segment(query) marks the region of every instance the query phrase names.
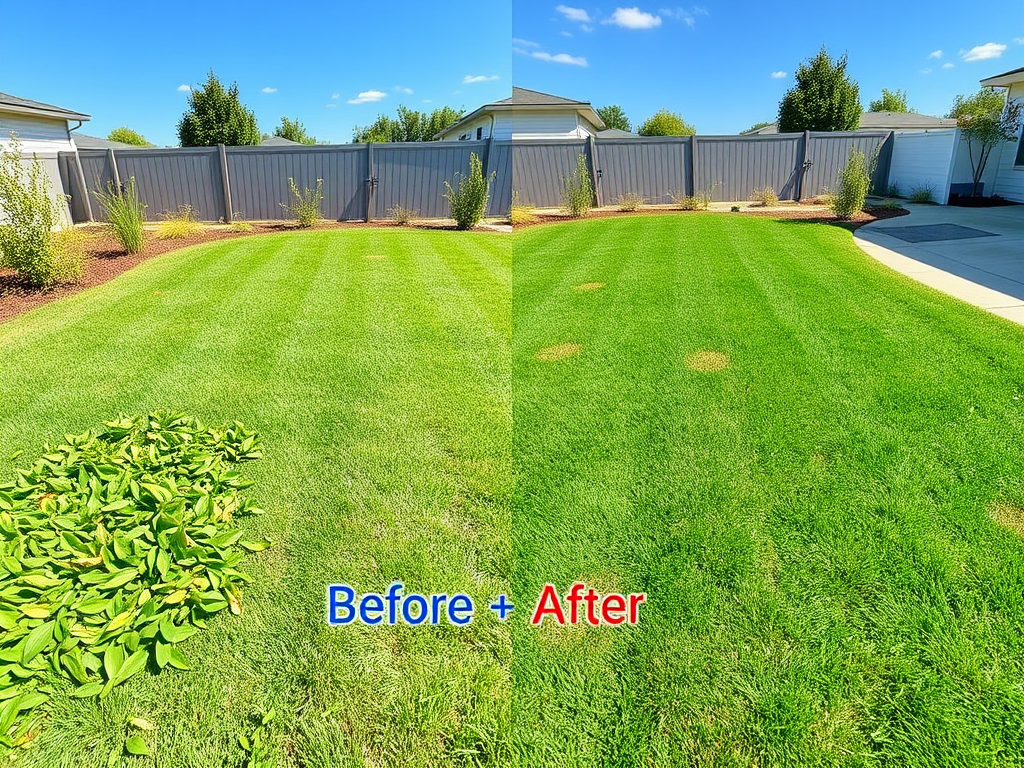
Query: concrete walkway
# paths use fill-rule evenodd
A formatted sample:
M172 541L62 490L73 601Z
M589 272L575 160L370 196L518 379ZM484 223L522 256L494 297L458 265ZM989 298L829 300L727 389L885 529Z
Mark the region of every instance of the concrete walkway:
M905 204L911 215L871 223L855 231L855 241L865 252L886 265L918 281L1024 326L1024 205L988 208L970 208Z

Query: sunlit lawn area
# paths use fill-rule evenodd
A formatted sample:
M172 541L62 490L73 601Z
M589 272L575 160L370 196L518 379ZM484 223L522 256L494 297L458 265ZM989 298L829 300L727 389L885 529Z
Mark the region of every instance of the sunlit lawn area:
M848 231L823 225L714 214L613 219L532 228L515 235L513 390L515 488L512 518L517 603L532 603L546 580L563 590L580 577L604 590L648 591L649 603L637 628L513 629L513 749L529 766L1008 766L1024 763L1024 329L905 280L858 251Z
M8 765L99 766L124 746L128 717L150 720L152 758L118 757L116 765L242 766L248 758L237 737L252 734L261 712L277 709L271 731L282 765L327 767L500 764L509 739L509 628L484 614L468 628L329 628L325 621L326 583L345 581L365 591L384 589L395 579L418 591L466 591L481 603L506 588L510 564L511 423L510 419L511 243L507 234L367 230L258 236L200 246L158 257L106 284L0 324L0 471L9 478L13 466L39 454L43 444L117 416L170 407L218 424L238 419L262 435L266 457L243 468L257 482L248 492L267 513L241 522L249 535L271 538L277 545L244 561L253 582L244 590L241 617L219 616L181 647L194 669L137 676L102 701L68 699L66 684L58 690L42 733Z

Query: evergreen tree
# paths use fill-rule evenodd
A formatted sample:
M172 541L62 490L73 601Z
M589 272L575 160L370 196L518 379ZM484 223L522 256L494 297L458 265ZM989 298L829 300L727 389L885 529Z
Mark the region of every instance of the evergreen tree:
M795 77L796 83L784 96L780 103L778 117L778 131L784 133L806 131L852 131L858 127L862 109L859 98L859 85L847 75L847 58L845 54L834 62L823 47L814 58L798 66Z
M188 99L189 107L178 123L177 130L181 147L225 145L236 146L259 145L261 137L254 114L240 102L237 82L226 89L211 70L206 82L200 89L191 91Z

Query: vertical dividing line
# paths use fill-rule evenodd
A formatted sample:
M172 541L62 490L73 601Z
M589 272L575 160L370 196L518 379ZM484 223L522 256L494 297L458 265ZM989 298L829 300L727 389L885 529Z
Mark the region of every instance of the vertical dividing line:
M595 207L600 207L601 204L598 184L599 180L596 164L596 153L594 136L591 133L588 137L587 147L590 156L589 161L590 171Z

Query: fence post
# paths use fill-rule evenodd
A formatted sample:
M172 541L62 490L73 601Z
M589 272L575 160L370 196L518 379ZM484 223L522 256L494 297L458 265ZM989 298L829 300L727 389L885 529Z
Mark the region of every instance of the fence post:
M230 190L230 184L226 150L224 144L217 144L222 178L223 197L225 208L224 222L228 223L232 223L232 202Z
M594 197L594 203L595 207L601 207L601 200L599 192L599 175L596 166L596 152L594 135L590 134L588 138L589 163L591 180Z
M373 199L374 176L373 171L373 159L372 142L367 142L367 169L368 167L366 186L367 186L366 197L366 215L365 219L368 224L371 219L371 207Z
M112 168L113 178L116 186L120 191L121 187L121 181L116 163L116 160L113 148L108 148L107 153L108 161Z
M483 171L485 182L489 184L490 176L490 160L493 142L493 132L488 136L488 140L484 150L483 167ZM491 193L488 197L488 208L490 208L494 199L493 189Z
M83 168L77 148L74 153L74 159L77 176L77 181L82 192L87 219L90 223L95 221L89 192Z
M800 156L798 162L795 198L796 202L800 202L803 195L803 184L808 160L810 136L810 131L806 129L803 133Z
M696 171L697 161L697 138L695 134L691 134L690 139L690 154L691 158L689 179L690 189L685 193L691 195L696 195L696 181L697 175Z

